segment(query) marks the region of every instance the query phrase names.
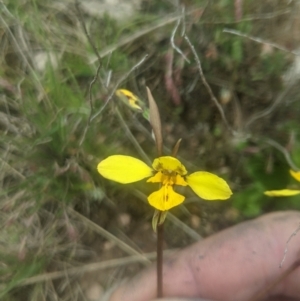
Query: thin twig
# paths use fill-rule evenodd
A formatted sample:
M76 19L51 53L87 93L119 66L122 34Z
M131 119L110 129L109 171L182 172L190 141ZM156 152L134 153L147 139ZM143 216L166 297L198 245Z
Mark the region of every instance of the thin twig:
M119 80L107 98L104 105L100 109L99 111L94 114L93 113L92 87L96 82L99 77L103 87L107 90L107 86L102 82L99 76L100 71L102 67L102 57L89 34L87 29L80 9L78 0L75 0L75 4L79 17L80 22L84 32L98 60L99 64L95 76L91 82L89 86L89 96L90 112L85 129L84 128L83 134L80 140L79 145L80 146L82 145L85 139L88 130L93 120L99 116L103 111L106 107L112 98L121 83L136 69L145 61L148 55L147 54L136 64L123 76Z
M102 60L97 48L94 43L94 42L91 37L85 25L85 24L81 9L80 8L80 4L78 0L75 0L75 6L79 16L79 20L84 31L84 33L88 40L90 45L92 48L96 56L97 56L98 62L101 66L102 63Z
M245 125L245 129L248 130L249 126L254 122L261 118L265 117L271 114L283 101L286 97L288 93L291 89L297 82L297 81L298 80L294 79L290 81L289 80L288 84L283 91L279 94L275 100L270 106L263 110L257 113L253 114L253 116L251 116Z
M116 90L117 90L122 82L135 70L142 64L144 63L148 56L148 54L147 54L137 63L125 74L118 80L115 86L107 98L104 104L100 109L99 111L94 114L91 118L91 122L101 114L104 110L114 95Z
M5 166L10 172L16 176L18 176L20 179L25 180L26 178L26 176L25 176L11 165L3 159L0 156L0 161L2 164L0 166L0 171L3 172L2 167L4 167Z
M118 246L121 249L127 253L131 255L135 255L139 256L143 259L145 263L149 263L149 260L142 254L141 254L137 251L112 234L104 229L100 226L93 222L89 219L79 213L71 208L68 208L68 210L72 215L76 217L82 221L91 229L107 239L110 240L114 241Z
M286 14L291 13L291 10L289 9L285 10L283 10L272 13L259 14L255 15L250 15L243 18L239 20L225 21L204 21L199 24L211 24L215 25L224 24L236 24L248 21L252 21L261 20L270 19Z
M254 41L259 43L268 45L272 47L292 54L298 56L300 56L300 52L298 51L291 51L288 49L278 44L261 39L261 38L248 35L236 30L227 28L225 28L224 27L223 32L232 34L247 38Z
M232 129L227 120L223 109L222 107L213 93L213 92L204 75L200 60L198 55L193 45L187 35L185 33L184 37L193 53L194 57L196 61L201 80L207 91L211 99L217 108L225 125L227 128L231 133L231 134L235 135L235 131Z
M271 139L267 139L265 142L270 145L272 146L281 152L284 156L287 162L291 168L292 169L295 171L299 171L300 170L292 160L292 159L288 151L282 146L277 142Z
M288 252L288 245L292 238L297 235L297 234L300 230L300 223L297 228L291 235L288 240L287 239L286 246L284 251L284 255L279 267L282 268L282 266L285 260L287 252Z
M173 49L181 55L186 62L190 63L189 59L185 56L183 52L176 46L174 39L175 39L175 35L178 29L181 22L181 18L179 19L178 19L174 28L171 36L170 41L171 44ZM184 35L184 32L181 34Z
M178 13L173 13L163 18L160 18L159 21L154 24L141 29L137 32L129 35L130 36L125 37L119 41L114 45L111 45L106 48L105 48L99 52L99 54L103 59L103 57L108 55L117 49L127 44L131 43L137 39L153 31L170 24L176 21L180 18L183 18L180 16L178 16ZM186 15L190 15L200 9L197 6L190 9L186 12ZM93 63L97 60L92 60L91 63Z
M138 142L131 132L125 121L117 107L115 111L115 112L121 124L125 129L129 139L135 147L144 161L150 165L151 165L152 162L151 161L143 150Z
M83 134L80 140L79 145L79 150L85 139L88 130L91 123L91 120L93 112L93 108L92 89L93 85L94 85L99 77L99 74L102 67L102 60L99 54L98 50L93 41L86 27L82 13L80 7L79 1L75 0L75 7L77 11L79 18L79 20L85 35L87 37L88 41L92 48L98 60L98 64L99 64L97 68L96 74L93 79L90 83L88 92L89 96L90 113L88 118L87 123L84 129ZM103 84L101 80L100 78L100 80L103 86Z
M92 93L92 88L93 86L96 82L99 77L99 73L103 65L99 64L97 69L96 74L93 79L90 83L88 92L89 94L89 99L90 111L88 119L85 127L81 138L79 144L79 148L80 148L84 141L88 130L90 126L91 122L91 120L93 112L93 108Z
M114 268L134 263L145 263L145 260L139 256L133 255L134 256L129 256L121 258L109 260L103 262L99 262L91 263L63 270L30 277L19 283L18 286L24 286L42 282L47 281L58 279L68 276L75 275L81 275L85 273L102 270L110 268ZM147 253L142 255L150 261L156 259L156 252ZM168 250L164 253L168 255L173 253L177 250Z
M23 39L18 40L14 35L10 28L10 27L2 16L5 14L14 20L14 21L18 26L22 26L19 23L6 7L2 1L0 1L0 7L1 11L0 15L0 19L8 33L12 41L15 46L17 51L20 55L23 61L30 72L34 81L36 82L38 88L43 94L47 100L49 100L46 93L44 88L39 79L38 75L33 68L31 63L28 60L19 42L24 42Z

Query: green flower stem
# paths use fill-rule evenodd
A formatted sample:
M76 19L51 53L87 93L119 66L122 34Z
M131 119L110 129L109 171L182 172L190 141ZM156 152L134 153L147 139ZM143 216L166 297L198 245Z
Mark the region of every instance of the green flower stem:
M163 296L163 250L164 232L164 223L159 224L158 222L157 229L157 298L162 298ZM160 220L160 217L157 219ZM161 215L161 211L159 214Z

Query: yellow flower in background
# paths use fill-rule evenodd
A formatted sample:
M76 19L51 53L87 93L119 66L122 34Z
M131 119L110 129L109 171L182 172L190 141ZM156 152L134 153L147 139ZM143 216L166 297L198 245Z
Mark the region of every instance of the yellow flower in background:
M142 109L139 105L139 104L141 101L137 96L128 90L124 89L118 89L116 92L116 94L125 104L129 106L133 109L135 110L142 111Z
M152 168L140 160L130 156L118 155L113 155L100 162L97 167L99 173L106 178L124 184L135 182L145 178L150 177L146 182L157 183L161 183L161 188L149 195L148 200L151 206L161 211L166 211L182 203L186 197L173 191L173 185L186 186L190 186L193 191L201 198L207 200L225 200L229 198L232 193L226 181L211 173L200 171L187 175L186 167L177 159L170 156L164 156L157 158L153 161Z
M299 194L300 194L300 190L284 189L280 190L265 191L264 194L268 196L280 197L283 196L293 196ZM290 172L291 176L299 182L300 182L300 171L296 172L297 171L290 170Z
M118 98L126 105L132 109L133 111L142 113L143 117L147 120L149 121L150 119L149 114L149 110L146 106L144 102L134 94L128 90L124 89L118 89L115 93Z

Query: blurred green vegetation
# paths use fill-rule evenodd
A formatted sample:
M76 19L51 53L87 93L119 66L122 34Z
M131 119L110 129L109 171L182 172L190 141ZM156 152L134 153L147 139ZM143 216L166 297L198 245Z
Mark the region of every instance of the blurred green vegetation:
M203 10L204 1L187 2L185 31L199 56L206 79L220 102L233 132L227 130L218 111L201 82L195 58L178 30L173 40L190 61L190 65L171 47L170 40L175 25L174 14L179 10L168 1L143 1L130 18L117 21L107 14L100 16L83 9L83 18L90 36L102 57L100 73L90 91L90 86L96 75L99 62L81 26L74 3L30 0L24 1L1 2L0 113L1 190L0 209L0 299L6 300L53 300L78 300L80 295L80 286L64 278L63 285L49 280L32 282L28 287L20 285L31 277L75 267L105 258L104 238L95 238L94 231L85 218L122 239L127 235L136 245L133 234L143 220L151 224L152 210L137 196L136 189L145 193L147 188L141 183L126 187L102 179L96 172L96 164L108 155L121 153L151 160L156 156L149 125L141 116L131 111L114 97L110 97L115 89L125 87L146 100L145 85L150 87L161 111L166 154L179 138L183 138L179 154L189 171L202 169L219 174L229 182L234 192L232 200L226 203L190 202L173 213L192 231L207 235L242 220L275 210L300 209L299 197L271 198L262 195L265 190L280 189L298 184L288 175L290 167L286 155L299 167L300 163L300 144L298 75L292 68L295 58L288 50L295 49L298 42L295 38L299 9L295 3L275 0L273 4L245 1L240 21L231 0L213 1ZM169 248L193 241L184 231L177 231L174 240L166 233ZM118 214L126 212L134 219L128 229L117 225ZM225 27L252 37L260 37L266 43L258 43L241 35L224 32ZM199 215L202 222L195 229L189 218L192 214ZM147 60L122 79L147 53ZM268 41L280 45L288 51L269 46ZM110 256L124 256L118 251L113 251ZM106 275L102 286L108 285Z

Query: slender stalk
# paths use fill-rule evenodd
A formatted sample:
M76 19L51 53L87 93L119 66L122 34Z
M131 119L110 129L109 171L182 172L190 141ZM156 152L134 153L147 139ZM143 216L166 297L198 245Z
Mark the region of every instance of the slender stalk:
M164 230L164 223L160 224L158 222L157 229L157 298L162 298L163 296L163 250ZM160 219L161 218L157 219L160 220Z
M163 251L164 229L164 222L166 215L166 211L162 211L156 210L153 217L152 224L153 228L157 233L157 298L163 298ZM157 148L158 156L162 156L163 141L162 132L161 121L159 111L156 103L149 88L146 86L149 105L149 115L150 119L149 119L155 138L155 143Z

